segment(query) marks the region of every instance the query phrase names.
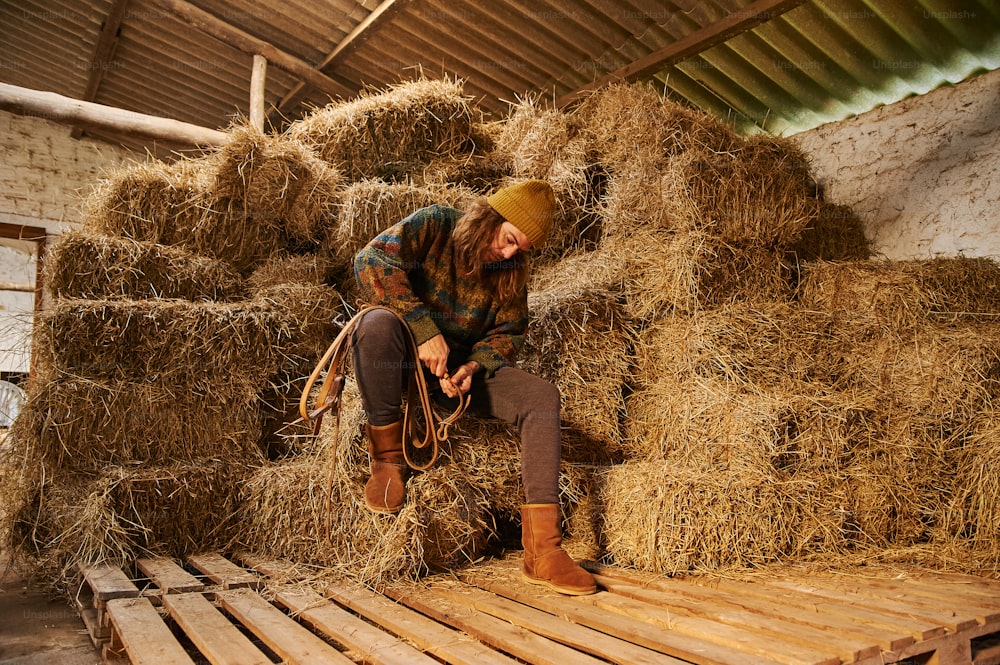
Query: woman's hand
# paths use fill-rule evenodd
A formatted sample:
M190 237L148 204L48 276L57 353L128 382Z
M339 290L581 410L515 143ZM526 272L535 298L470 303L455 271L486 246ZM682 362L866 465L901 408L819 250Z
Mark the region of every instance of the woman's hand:
M449 348L442 334L439 334L421 344L417 347L418 359L436 376L440 378L444 377L447 373L447 360L449 353Z
M450 375L445 375L440 381L441 389L448 397L455 398L467 393L471 388L473 376L478 372L481 367L479 363L475 361L469 361L460 366Z

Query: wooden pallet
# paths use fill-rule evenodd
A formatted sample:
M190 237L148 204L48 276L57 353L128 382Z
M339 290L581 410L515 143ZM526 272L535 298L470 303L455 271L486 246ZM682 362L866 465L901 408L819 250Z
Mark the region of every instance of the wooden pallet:
M1000 665L1000 582L967 576L942 575L881 579L828 574L803 577L784 572L753 581L660 578L608 567L593 567L601 589L592 596L566 597L523 582L513 560L470 568L458 577L432 578L423 584L393 587L380 594L345 581L320 590L295 582L288 564L245 556L235 562L215 554L190 557L184 565L164 559L136 560L134 576L110 565L85 568L79 600L82 617L105 662L264 665L271 663L323 663L498 665L523 662L553 665L600 663L730 665L881 665L887 663L931 665Z

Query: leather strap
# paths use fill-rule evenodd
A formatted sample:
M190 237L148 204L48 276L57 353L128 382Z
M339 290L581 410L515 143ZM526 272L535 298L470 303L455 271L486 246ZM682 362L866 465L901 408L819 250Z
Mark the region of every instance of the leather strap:
M438 456L440 442L447 440L449 427L465 412L471 398L468 394L461 396L455 411L445 418L439 419L434 411L426 379L418 361L417 344L410 328L398 313L386 307L369 305L362 308L343 328L317 364L304 386L300 400L299 409L302 419L313 422L313 436L318 435L324 413L333 411L336 418L336 427L334 435L334 460L339 436L341 400L345 381L344 369L352 335L363 315L375 309L381 309L393 313L399 320L405 333L408 355L414 361L407 364L412 367L408 377L407 400L403 418L404 422L402 448L407 465L414 470L427 470L434 464ZM416 464L410 457L410 447L420 449L431 448L431 459L423 465ZM418 425L412 407L417 404L422 409L426 426L422 437L417 434ZM309 404L310 394L325 369L326 375L311 409ZM331 474L335 464L331 460Z

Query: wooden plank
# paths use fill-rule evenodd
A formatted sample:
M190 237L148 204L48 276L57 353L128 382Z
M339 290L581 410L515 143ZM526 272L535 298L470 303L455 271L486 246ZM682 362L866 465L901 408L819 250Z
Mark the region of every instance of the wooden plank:
M235 564L216 553L206 553L195 555L189 555L187 561L215 583L220 585L225 589L231 589L248 587L257 588L259 584L259 580L255 574Z
M1000 665L1000 642L978 648L973 655L973 661L974 665Z
M493 647L534 665L565 665L570 662L576 665L600 665L601 661L597 659L492 616L480 613L466 606L451 602L442 594L432 589L413 587L409 588L391 588L386 590L386 595L436 620L468 633L477 639Z
M184 593L202 591L205 587L204 583L169 559L163 558L140 558L135 561L137 569L147 576L163 593Z
M114 598L107 601L107 611L112 624L115 639L119 640L133 665L193 665L194 662L174 636L147 598Z
M516 665L516 661L493 650L469 636L440 624L433 620L360 586L346 582L341 582L324 590L326 596L386 629L411 641L419 648L451 665Z
M671 594L727 604L795 625L807 626L824 632L829 639L837 642L841 639L870 641L881 649L889 651L901 649L913 643L916 639L906 628L898 627L874 626L864 621L864 617L855 616L851 613L824 611L815 605L802 603L798 598L785 593L779 593L750 582L738 582L722 579L712 580L711 585L682 579L646 576L612 567L595 565L590 568L595 574Z
M735 662L744 665L776 665L776 660L751 655L728 647L690 637L684 634L664 629L660 626L638 621L582 602L583 597L569 598L555 594L542 594L516 577L491 574L487 576L462 575L461 579L494 593L619 638L698 665L730 665Z
M262 652L201 593L166 594L163 598L163 604L174 620L212 665L271 665L271 660Z
M80 567L83 575L93 594L95 606L100 606L109 600L117 598L135 598L140 596L140 591L133 582L119 567L104 563Z
M438 661L422 653L408 644L346 611L321 595L310 590L288 589L276 592L275 601L290 611L296 617L341 644L363 655L365 663L373 665L436 665Z
M728 604L720 604L709 598L688 597L680 594L669 594L653 589L646 589L596 573L595 578L602 587L616 594L706 619L748 629L819 652L830 652L846 663L878 655L881 651L879 644L871 640L863 640L847 634L836 635L835 639L830 631L758 614L742 608L736 608Z
M970 592L970 588L942 582L935 583L925 580L877 578L870 578L864 583L869 587L893 594L895 599L910 599L922 604L942 608L954 607L958 610L975 614L980 623L988 623L1000 618L1000 596L991 596ZM1000 588L996 591L1000 595Z
M289 665L296 664L302 665L353 664L352 661L304 627L249 589L220 591L215 597L221 606L252 632Z
M788 589L846 603L863 606L883 613L912 618L931 623L935 623L945 628L947 632L957 632L978 626L979 622L974 618L962 618L955 616L953 612L924 606L918 606L909 602L893 600L865 590L863 586L856 586L846 589L847 584L839 581L825 581L819 578L802 581L791 579L767 579L766 584L773 587Z
M542 611L467 585L463 585L459 588L434 587L441 593L452 600L516 625L580 651L623 665L686 665L682 661L650 649L633 644L587 627L576 624Z
M599 592L591 596L581 597L581 601L592 604L596 607L619 613L647 623L652 623L677 633L682 633L702 642L731 648L742 653L744 659L751 657L763 658L788 665L840 665L841 659L835 654L801 646L766 635L694 616L687 616L668 608L664 608L606 592Z

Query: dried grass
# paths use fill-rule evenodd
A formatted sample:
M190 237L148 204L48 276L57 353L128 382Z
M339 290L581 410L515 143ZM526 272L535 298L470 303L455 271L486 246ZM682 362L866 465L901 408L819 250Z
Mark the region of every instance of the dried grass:
M334 103L315 110L289 127L286 135L314 147L319 155L342 170L350 181L372 178L395 179L419 172L429 163L442 157L474 150L473 130L481 121L480 115L464 94L461 80L418 79L389 86L383 90L370 90L349 101Z
M652 85L638 84L615 84L597 90L579 104L572 112L601 163L612 173L637 166L651 172L662 170L668 157L693 149L703 148L716 151L725 151L741 143L741 139L725 124L706 113L683 106L664 97Z
M41 313L35 333L36 350L41 373L86 379L156 383L162 386L204 395L220 390L231 396L252 396L276 367L275 343L283 332L271 307L266 302L244 301L236 303L190 302L178 300L110 300L60 300Z
M783 395L744 391L716 380L692 378L680 379L667 371L656 383L632 393L627 402L627 417L624 422L626 458L633 461L649 461L664 460L676 465L704 472L716 470L738 476L756 477L774 473L787 449L788 427L793 414Z
M117 298L133 299L154 298L179 298L192 301L209 300L234 300L242 295L242 281L238 274L223 262L193 253L181 248L80 231L69 231L62 234L46 249L44 265L44 285L50 297L94 299Z
M279 253L255 269L247 278L246 285L249 292L253 293L270 287L293 283L312 285L324 285L338 276L331 258L322 254L299 254Z
M10 437L22 440L24 448L34 448L49 467L87 471L110 465L189 463L204 458L250 462L260 459L260 414L255 395L225 393L219 387L208 393L196 394L182 386L141 381L97 380L64 377L38 382L29 393L29 398L12 428Z
M748 139L744 146L727 152L712 152L708 150L689 150L670 159L663 171L664 175L683 185L698 211L698 228L717 237L725 244L744 247L785 249L796 242L817 217L819 210L816 188L809 174L809 167L796 147L789 142L771 137L766 139Z
M674 574L689 571L736 569L759 566L780 560L794 537L794 525L784 514L781 495L775 483L767 477L700 471L680 467L668 462L631 462L597 470L597 489L603 515L598 540L606 546L606 558L615 564L657 573Z
M363 482L353 477L335 476L331 494L327 495L328 473L324 463L316 459L301 458L265 467L247 481L242 520L244 527L240 543L253 552L340 570L347 576L364 583L375 585L399 579L416 579L431 570L451 567L477 558L484 545L485 524L481 497L457 469L438 467L411 478L407 485L407 501L398 515L379 515L368 510L363 500Z
M247 124L238 124L229 131L229 140L212 156L213 180L210 186L211 197L217 202L213 204L235 216L234 223L241 224L240 216L245 218L246 227L241 227L244 233L250 233L254 226L274 226L291 240L303 243L317 243L323 236L339 196L341 176L337 170L321 159L307 145L282 135L267 135ZM199 227L194 235L197 243L211 246L213 242L201 240L199 231L211 233L212 229Z
M624 410L623 392L629 371L628 350L630 332L613 293L581 289L570 283L565 287L555 286L529 293L529 309L533 313L528 329L520 367L555 384L562 395L561 419L565 426L594 440L612 457L618 452L621 439L620 420Z
M964 446L953 452L955 471L954 492L941 520L941 532L935 544L943 547L952 542L967 543L979 555L967 558L987 561L994 575L1000 570L1000 492L1000 471L995 461L1000 450L1000 427L996 412L991 410L985 412L975 420Z
M869 400L884 409L900 409L913 416L935 419L945 425L970 419L985 411L991 411L1000 397L1000 321L981 322L929 323L904 336L879 335L863 344L856 343L844 370L844 380L855 394L870 393Z
M119 236L138 241L169 245L185 239L203 214L203 198L211 177L206 168L204 159L178 159L170 164L157 160L133 163L115 169L98 182L84 201L84 230L98 235Z
M71 578L76 564L106 562L129 566L137 557L158 556L182 558L188 553L227 548L240 529L237 517L240 489L251 469L243 465L205 458L192 464L136 467L106 466L95 475L53 479L42 487L31 503L22 508L14 525L14 538L20 541L20 549L38 552L41 556L36 565L56 575L55 584Z
M871 242L866 236L864 225L860 219L849 206L834 204L821 200L816 218L803 230L799 239L789 248L798 263L821 261L853 261L872 258Z
M88 198L85 229L95 233L166 245L178 245L196 253L225 261L244 274L289 244L314 244L319 241L337 198L340 185L340 172L312 153L308 147L285 136L267 136L248 126L237 125L230 130L230 140L215 152L198 158L181 159L171 164L155 161L134 164L112 171Z
M994 320L1000 313L1000 264L992 258L941 257L927 260L879 260L835 262L817 262L804 265L797 295L803 307L830 312L847 312L856 319L869 321L893 332L902 332L913 328L928 320Z

